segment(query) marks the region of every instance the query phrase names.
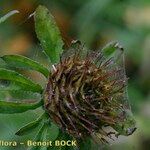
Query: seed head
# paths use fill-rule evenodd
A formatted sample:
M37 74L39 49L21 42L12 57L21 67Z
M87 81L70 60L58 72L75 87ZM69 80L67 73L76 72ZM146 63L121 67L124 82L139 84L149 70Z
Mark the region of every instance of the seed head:
M112 126L116 123L123 118L118 118L117 111L122 108L121 100L123 99L124 95L124 88L127 81L122 77L124 76L123 71L113 60L113 58L106 60L101 52L93 52L83 57L79 56L80 50L60 60L60 64L53 66L52 72L49 78L45 93L45 107L50 117L60 128L76 138L84 138L88 136L92 136L97 133L101 136L101 140L104 140L103 136L109 135L103 130L103 126Z

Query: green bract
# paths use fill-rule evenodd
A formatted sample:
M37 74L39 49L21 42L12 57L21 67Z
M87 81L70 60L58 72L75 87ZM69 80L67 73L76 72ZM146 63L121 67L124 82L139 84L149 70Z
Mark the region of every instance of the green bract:
M60 32L54 20L53 16L49 13L48 9L43 6L40 6L36 9L34 17L35 21L35 28L38 39L39 39L42 46L44 50L44 51L49 58L52 64L57 63L58 63L60 59L60 55L62 52L63 42L61 37Z

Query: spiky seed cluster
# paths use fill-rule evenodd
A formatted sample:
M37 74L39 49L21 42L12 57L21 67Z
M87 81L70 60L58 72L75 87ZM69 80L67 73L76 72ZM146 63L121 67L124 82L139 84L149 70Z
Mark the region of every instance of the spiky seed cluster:
M101 53L93 53L83 58L80 57L78 53L76 53L64 59L60 63L53 67L53 71L49 78L49 81L45 93L45 108L48 112L51 119L57 123L60 127L74 137L79 138L83 138L87 136L91 136L95 133L102 131L102 127L106 125L109 126L113 126L118 120L117 113L116 109L120 109L121 105L120 102L123 96L123 92L125 84L125 81L121 79L120 75L122 71L113 61L113 59L105 60ZM102 137L105 132L101 132Z

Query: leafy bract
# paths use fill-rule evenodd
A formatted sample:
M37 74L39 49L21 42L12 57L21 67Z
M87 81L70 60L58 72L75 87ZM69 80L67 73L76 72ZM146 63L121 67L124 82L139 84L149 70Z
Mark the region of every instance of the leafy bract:
M118 50L118 49L122 50L123 49L119 44L119 43L115 41L113 42L108 43L105 47L103 47L102 51L105 57L107 58L112 56L119 51Z
M41 115L41 116L34 121L31 122L27 124L17 131L15 134L19 136L25 135L29 133L31 133L32 130L39 126L42 121L42 120L44 116L44 114Z
M61 37L60 32L57 26L53 17L49 12L49 11L46 7L42 6L40 6L36 9L34 17L35 21L35 30L38 38L45 53L46 53L50 60L52 64L54 63L58 63L60 59L60 55L62 52L63 42Z
M0 113L7 114L20 113L30 110L35 109L41 106L42 104L42 102L40 101L32 103L24 103L16 102L4 101L0 101Z
M47 130L46 125L44 122L41 128L40 128L34 140L34 141L38 141L36 142L40 141L41 142L46 140L46 136ZM44 148L45 149L46 149L46 145L45 147L41 146L31 146L27 149L30 150L40 150Z
M46 77L48 77L49 73L48 69L39 63L33 60L23 56L19 55L5 55L0 58L6 62L8 66L17 68L28 69L35 70L41 73Z
M31 80L18 73L14 71L9 70L1 68L0 69L0 80L7 81L11 81L12 84L12 81L15 87L15 83L18 87L20 86L24 88L28 89L28 91L41 92L43 91L42 87L38 84L35 83Z
M29 91L19 90L3 90L3 88L0 88L0 95L1 99L6 99L12 101L23 101L30 102L32 100L41 100L41 94Z

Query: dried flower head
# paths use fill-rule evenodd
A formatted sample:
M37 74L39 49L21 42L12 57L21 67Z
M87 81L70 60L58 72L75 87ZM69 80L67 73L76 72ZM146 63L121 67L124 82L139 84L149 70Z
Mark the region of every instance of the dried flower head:
M79 47L71 50L75 52L69 55L61 60L59 64L53 66L52 72L49 79L45 93L45 108L48 112L51 119L55 121L61 128L74 137L79 138L83 138L88 136L92 136L96 133L100 133L101 139L103 139L103 136L107 136L107 133L101 128L104 126L109 126L113 127L116 123L122 119L125 119L124 116L119 116L118 113L122 108L122 104L121 102L124 97L124 90L126 84L126 80L123 68L120 68L113 60L113 58L106 60L101 52L93 52L85 56L81 55L84 50L82 46L77 46Z
M76 138L79 149L87 149L87 143L90 141L91 148L88 147L88 149L95 149L95 144L92 139L103 142L107 142L108 137L111 138L112 131L106 130L105 126L111 127L116 131L115 135L123 135L127 136L132 134L136 128L135 120L134 120L128 100L126 87L127 83L124 67L120 61L124 58L119 59L116 52L119 48L123 52L122 46L121 48L118 43L113 42L105 46L101 52L92 52L87 54L85 49L79 41L73 43L72 47L60 57L63 51L63 47L64 43L59 30L55 22L48 9L43 6L39 6L31 16L34 16L35 24L35 31L43 49L45 55L51 63L52 69L50 70L45 66L38 62L26 57L19 55L8 55L0 56L2 63L0 67L0 97L4 100L0 100L0 113L5 114L23 113L29 110L33 110L40 107L44 108L44 112L36 120L29 123L24 126L17 131L16 135L21 136L31 132L35 127L40 127L35 138L36 141L43 140L71 140ZM45 77L47 84L45 87L26 77L22 70L31 70L39 72ZM9 17L13 13L17 13L13 11L0 19L0 23ZM52 132L56 132L57 136L53 138ZM39 149L39 147L34 147L30 149ZM55 122L60 128L59 128L53 123Z

